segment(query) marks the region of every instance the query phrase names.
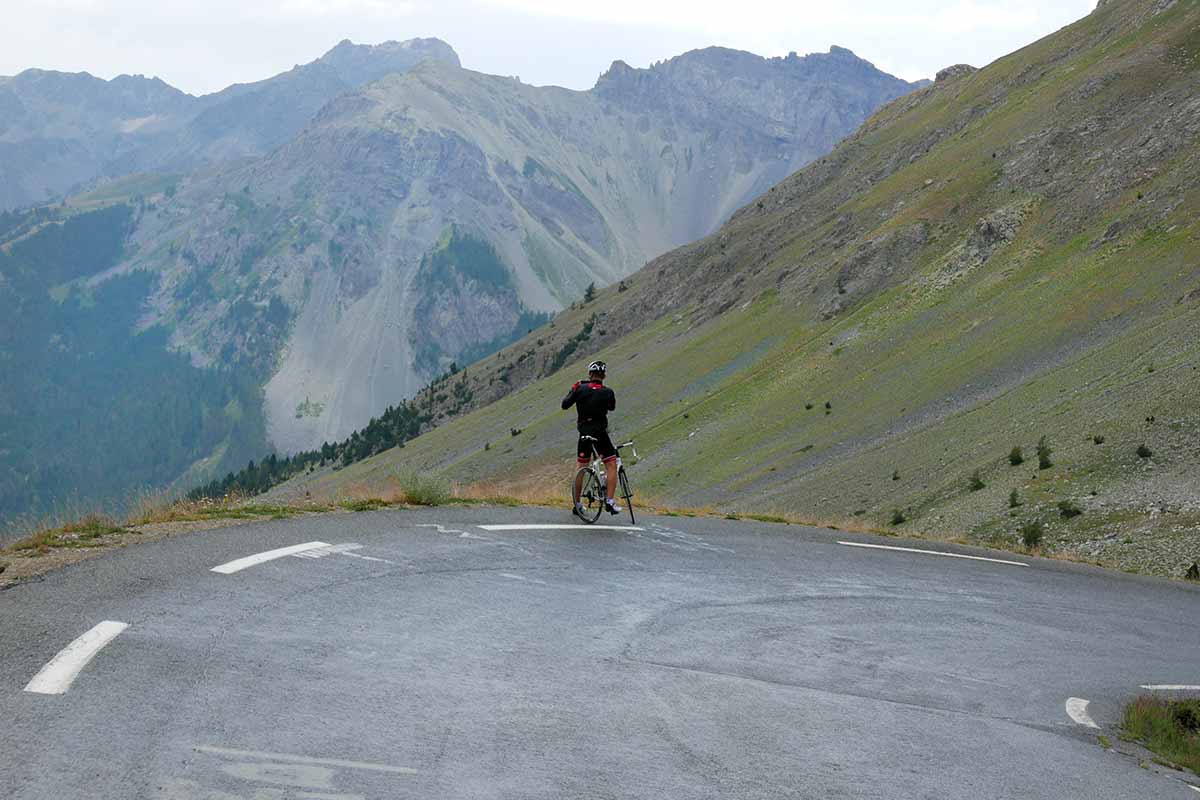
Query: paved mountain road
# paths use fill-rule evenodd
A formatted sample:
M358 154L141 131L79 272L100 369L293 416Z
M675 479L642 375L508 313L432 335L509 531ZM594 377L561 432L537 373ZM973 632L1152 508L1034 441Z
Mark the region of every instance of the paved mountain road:
M1200 684L1200 594L1191 587L1010 555L948 548L1029 566L848 546L838 541L927 548L931 545L796 527L712 519L648 518L638 530L568 529L486 530L478 526L569 523L566 513L547 509L448 507L422 510L326 515L231 528L150 543L72 566L0 595L0 796L30 800L145 798L181 800L328 798L1196 798L1180 773L1148 768L1096 744L1098 732L1067 716L1068 699L1081 722L1089 715L1111 738L1121 703L1145 684ZM300 552L245 561L249 556L301 545Z

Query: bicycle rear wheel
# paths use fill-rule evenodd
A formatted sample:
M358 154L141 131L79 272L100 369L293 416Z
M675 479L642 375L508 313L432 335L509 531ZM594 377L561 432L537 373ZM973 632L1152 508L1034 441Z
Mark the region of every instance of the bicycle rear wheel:
M591 467L580 467L576 474L575 480L579 481L579 474L583 475L579 501L583 509L582 518L590 524L595 522L600 515L604 505L605 493L603 483Z
M619 486L622 498L624 499L630 515L631 524L636 524L632 500L633 493L624 468L622 465L618 471Z

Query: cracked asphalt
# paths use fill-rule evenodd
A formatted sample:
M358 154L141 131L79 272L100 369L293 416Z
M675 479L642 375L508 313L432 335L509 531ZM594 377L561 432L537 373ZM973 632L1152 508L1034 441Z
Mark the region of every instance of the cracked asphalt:
M747 521L670 517L639 519L640 530L483 530L483 524L572 523L557 509L453 507L321 515L192 534L141 545L71 566L0 594L0 796L30 800L133 798L184 800L315 798L1194 798L1185 775L1100 746L1098 733L1115 740L1121 705L1147 683L1200 684L1200 592L1191 586L999 553ZM85 665L64 695L25 692L29 680L75 638L105 619L130 625ZM211 568L259 552L314 541L343 546L267 561L229 575ZM1028 562L1023 566L845 546L838 540L943 550ZM1100 731L1077 724L1063 710L1068 697L1085 698Z

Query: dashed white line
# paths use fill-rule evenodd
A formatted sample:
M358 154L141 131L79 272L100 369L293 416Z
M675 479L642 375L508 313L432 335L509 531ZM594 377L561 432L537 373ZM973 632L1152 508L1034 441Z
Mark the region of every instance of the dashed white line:
M1088 708L1090 704L1088 700L1080 698L1072 697L1067 700L1065 704L1066 713L1076 723L1083 726L1098 729L1100 726L1096 724L1088 712Z
M222 756L238 758L253 758L266 760L308 764L400 774L417 774L418 770L412 768L338 759L318 758L282 753L245 750L201 745L193 748L197 751Z
M394 565L397 563L396 562L381 558L363 555L351 552L344 552L342 555L367 561L383 563Z
M478 528L489 531L541 530L585 530L592 529L630 531L643 531L644 528L633 526L607 525L579 524L497 524L495 525L477 525Z
M530 578L516 574L510 573L498 573L500 576L508 579L537 584L545 586L549 584L544 581L538 579Z
M45 665L24 688L26 692L45 694L61 694L66 692L81 671L95 656L104 647L129 626L125 623L114 621L103 621L73 641Z
M1141 688L1152 691L1200 691L1200 685L1168 684L1150 684L1148 685L1141 685Z
M211 571L223 574L231 574L262 563L314 549L331 547L327 543L316 541L277 549L260 553L242 558L214 567Z
M1030 565L1022 562L962 554L897 546L891 546L843 541L837 541L840 545L852 547L877 549L922 554L995 563L1026 567Z

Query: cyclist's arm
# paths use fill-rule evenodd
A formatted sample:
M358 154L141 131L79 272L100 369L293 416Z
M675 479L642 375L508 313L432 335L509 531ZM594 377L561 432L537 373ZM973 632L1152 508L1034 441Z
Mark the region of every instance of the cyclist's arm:
M576 394L579 384L575 383L561 402L561 406L563 410L569 409L576 401Z
M607 393L607 409L611 411L615 410L616 405L615 394L610 388Z

